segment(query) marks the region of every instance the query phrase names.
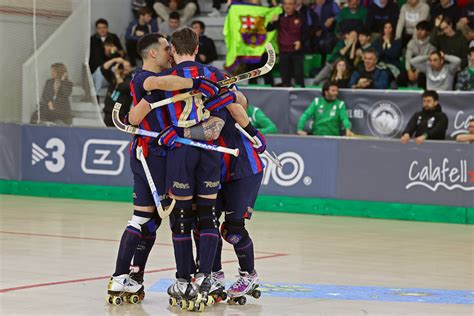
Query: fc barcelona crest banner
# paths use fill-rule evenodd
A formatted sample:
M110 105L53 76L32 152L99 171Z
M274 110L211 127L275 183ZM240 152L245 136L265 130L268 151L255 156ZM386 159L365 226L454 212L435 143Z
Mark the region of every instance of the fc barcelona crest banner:
M277 48L276 41L276 31L266 32L266 26L271 22L273 17L282 13L281 7L272 8L250 5L242 5L232 4L226 17L224 28L224 34L227 50L225 68L231 68L238 63L239 60L244 60L249 63L258 63L262 55L265 51L265 44L272 41L273 46Z

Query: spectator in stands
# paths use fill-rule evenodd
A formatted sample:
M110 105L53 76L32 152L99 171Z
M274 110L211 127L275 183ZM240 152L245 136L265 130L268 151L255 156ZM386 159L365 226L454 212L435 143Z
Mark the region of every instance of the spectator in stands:
M410 60L411 65L425 74L427 78L427 90L445 91L453 90L454 77L459 68L461 61L458 57L450 55L446 55L442 52L435 51L428 56L419 56L415 57Z
M218 58L216 48L214 41L205 35L204 36L205 28L205 24L201 21L197 20L192 22L192 27L194 31L198 34L199 38L199 48L198 53L196 57L196 61L205 64L209 64Z
M469 122L468 129L468 133L459 135L456 137L456 141L461 142L467 142L474 143L474 118L472 118Z
M305 129L306 122L312 118L313 122L311 129L311 134L321 136L340 136L342 126L345 130L345 136L354 136L350 129L351 125L350 121L347 115L346 107L344 101L338 99L339 93L337 84L329 81L324 84L322 91L323 97L316 97L300 117L297 128L297 135L308 135Z
M358 35L356 31L347 31L343 29L343 39L339 40L334 48L330 58L327 60L325 65L321 71L317 75L314 81L314 85L319 85L327 80L330 76L334 67L334 64L336 60L343 58L349 63L347 64L353 65L356 57L355 53L358 39Z
M458 75L456 86L456 90L473 91L474 91L474 47L471 47L469 51L469 56L468 58L469 62L468 66L461 71Z
M258 107L250 105L244 104L244 108L245 108L250 121L253 125L256 128L264 135L278 133L278 130L274 122Z
M152 19L152 12L149 8L144 8L139 11L139 17L135 20L130 23L126 31L125 37L127 50L129 57L132 66L136 66L136 62L139 57L137 51L137 46L138 40L146 34L152 33L158 31L158 27L156 21L156 19Z
M467 64L466 56L468 55L468 50L469 46L467 41L460 31L456 31L453 27L453 23L449 17L442 18L438 17L435 21L435 27L432 31L430 37L430 41L432 45L436 47L436 49L445 53L446 54L456 56L462 60L461 66L465 67Z
M40 122L51 122L72 125L72 118L69 98L72 93L73 84L69 80L66 66L61 63L56 63L51 66L51 78L47 80L44 86L40 101L39 116ZM38 113L36 110L31 119L31 123L37 123L38 119Z
M221 8L221 4L227 2L226 0L213 0L213 7L212 11L207 15L210 17L218 17L222 14L220 12Z
M182 23L186 25L189 20L193 18L198 8L195 0L157 0L153 7L159 17L164 21L168 21L171 12L177 12L180 14Z
M330 79L330 81L335 83L338 87L339 89L344 88L349 88L349 82L351 75L351 69L347 63L345 59L340 59L335 62L335 66L333 69Z
M470 46L474 45L472 44L474 39L474 0L471 0L469 4L464 7L463 10L461 17L458 23L457 24L457 29L461 31L465 37L471 44Z
M140 10L145 8L150 7L148 2L151 1L149 0L132 0L131 5L133 14L135 19L138 19L139 17L139 12ZM154 0L151 0L152 1Z
M387 89L389 86L389 76L387 72L383 69L379 69L377 66L378 57L377 56L377 52L372 48L367 49L363 56L363 64L360 70L354 71L349 82L349 86L355 89Z
M401 72L401 67L400 58L402 53L401 40L399 39L395 39L394 28L391 22L388 21L383 24L383 30L378 40L373 45L378 55L379 62L385 64L386 67L391 75L390 77L394 79L398 78Z
M358 43L356 47L357 47L355 53L355 58L354 62L352 66L357 67L362 59L363 55L364 52L368 49L372 47L373 47L372 38L372 33L369 29L364 27L361 30L358 34Z
M365 23L367 15L367 9L360 6L360 0L348 0L348 6L342 9L339 14L337 18L337 22L336 29L337 32L341 32L341 27L343 24L346 29L351 31L353 30L358 31Z
M394 25L396 25L398 20L400 11L398 5L392 0L381 0L375 1L369 5L368 9L367 18L366 24L367 28L375 33L381 33L385 22L390 22Z
M446 114L442 112L442 108L438 101L439 97L437 92L433 90L426 90L422 95L423 106L421 111L415 113L408 122L401 138L402 144L407 144L411 137L414 136L416 144L420 144L427 140L444 140L448 124L448 118Z
M441 0L435 1L431 5L430 13L432 24L439 17L444 18L449 17L453 24L453 26L457 24L460 18L462 10L456 6L454 0Z
M334 0L316 0L314 4L310 9L315 12L318 18L318 22L317 33L311 37L312 43L312 50L319 53L324 54L330 53L333 49L337 41L337 39L334 33L336 25L336 19L340 11L340 8Z
M429 21L420 21L416 26L416 32L413 38L409 42L406 50L405 61L405 70L407 71L402 71L400 79L397 83L401 86L407 86L411 83L417 83L417 86L426 89L426 76L420 70L413 68L410 62L413 57L420 56L427 56L437 49L429 42L429 37L431 29Z
M132 68L130 62L120 57L107 61L101 68L102 73L109 83L109 87L104 102L104 123L108 126L114 126L111 115L114 106L116 102L123 104L119 114L122 121L127 113L129 112L132 101L130 86Z
M177 12L171 12L167 21L161 23L159 26L160 33L169 38L173 32L180 28L182 25L180 19L180 14Z
M273 17L272 21L266 27L267 31L271 31L278 29L279 60L282 79L282 86L291 87L291 79L294 77L296 84L304 88L304 70L303 66L304 56L302 48L302 43L304 43L308 34L304 19L300 16L296 10L296 0L283 0L283 8L284 12L278 16Z
M296 10L301 17L304 21L305 25L307 26L308 36L305 37L306 41L302 43L303 49L304 52L309 53L316 52L313 47L314 43L314 37L317 37L320 33L319 23L317 14L306 5L305 5L303 0L296 0Z
M430 8L427 4L420 0L408 0L401 8L398 20L396 30L396 38L402 40L402 47L406 47L406 45L413 36L415 32L415 28L418 22L426 20L429 20L429 12Z

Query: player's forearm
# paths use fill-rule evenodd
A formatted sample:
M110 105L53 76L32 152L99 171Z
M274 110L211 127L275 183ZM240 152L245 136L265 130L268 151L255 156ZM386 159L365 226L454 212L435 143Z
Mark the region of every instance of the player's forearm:
M128 117L129 123L132 125L137 125L141 123L141 122L151 110L148 102L144 99L142 99L142 100L130 110Z
M207 141L217 140L223 127L225 123L222 119L217 117L211 116L208 120L202 123L189 128L184 128L184 137L191 139Z
M178 77L180 76L166 75L168 76L152 77L147 78L143 84L144 89L147 91L158 90L169 91L173 91L185 89L189 89L193 87L193 80L190 78Z
M243 127L247 126L250 122L250 121L245 110L244 109L241 105L236 103L232 103L226 107L229 111L231 115L238 124Z

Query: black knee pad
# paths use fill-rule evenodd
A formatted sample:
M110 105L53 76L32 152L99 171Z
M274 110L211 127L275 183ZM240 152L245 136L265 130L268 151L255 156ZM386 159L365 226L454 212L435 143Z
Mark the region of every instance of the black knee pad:
M162 222L162 220L159 216L157 211L155 210L154 214L153 212L153 217L147 222L145 224L141 225L141 231L143 236L148 236L154 234L156 231L160 226Z
M229 243L233 245L237 244L241 241L245 239L249 236L248 232L245 228L245 222L243 218L241 221L226 221L222 224L221 229L221 234L223 238L224 239Z
M198 209L198 228L199 230L208 229L218 229L219 227L219 223L217 214L218 212L216 211L214 206L200 206Z
M195 212L191 208L187 209L187 208L183 209L183 208L179 209L175 208L172 213L172 216L170 216L170 224L172 232L176 234L190 234L194 226L194 222Z

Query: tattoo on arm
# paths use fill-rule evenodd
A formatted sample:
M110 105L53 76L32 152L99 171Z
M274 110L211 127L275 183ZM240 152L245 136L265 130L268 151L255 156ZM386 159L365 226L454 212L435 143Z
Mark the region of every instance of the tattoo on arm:
M223 127L225 122L221 118L211 116L207 121L195 126L188 128L184 128L184 137L197 140L205 140L203 141L215 140L218 138Z

